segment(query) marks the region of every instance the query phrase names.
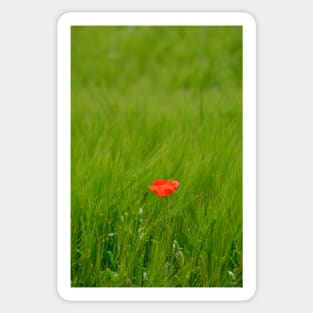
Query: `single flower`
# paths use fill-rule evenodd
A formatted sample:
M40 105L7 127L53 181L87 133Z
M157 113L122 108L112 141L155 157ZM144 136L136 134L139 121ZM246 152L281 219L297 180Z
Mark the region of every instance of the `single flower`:
M153 185L147 187L151 190L157 195L161 197L164 197L171 194L175 192L175 191L179 186L180 185L179 182L171 179L169 180L164 180L158 179L160 180L155 180L153 183Z

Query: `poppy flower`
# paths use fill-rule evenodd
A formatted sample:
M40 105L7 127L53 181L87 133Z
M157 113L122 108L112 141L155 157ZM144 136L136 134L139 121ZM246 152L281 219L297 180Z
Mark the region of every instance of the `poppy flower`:
M169 180L163 180L159 179L154 181L153 185L147 187L151 190L157 195L161 197L164 197L175 192L175 191L179 186L180 185L179 182L171 179Z

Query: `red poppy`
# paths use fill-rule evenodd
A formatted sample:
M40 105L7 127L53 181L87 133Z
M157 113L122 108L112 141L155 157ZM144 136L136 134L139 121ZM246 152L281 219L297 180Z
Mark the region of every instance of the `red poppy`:
M163 180L159 179L161 180L155 180L152 186L148 186L148 188L154 192L157 195L161 197L164 197L175 192L175 191L179 186L180 185L178 181L175 181L171 179L169 180Z

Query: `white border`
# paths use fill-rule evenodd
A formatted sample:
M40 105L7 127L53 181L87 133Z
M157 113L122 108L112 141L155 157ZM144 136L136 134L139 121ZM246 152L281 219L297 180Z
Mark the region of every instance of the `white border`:
M60 296L65 300L128 301L205 301L212 300L219 301L248 300L255 294L256 288L256 24L254 18L246 13L242 13L174 12L161 13L157 12L114 12L99 13L66 13L59 18L57 26L57 116L58 120L57 129L57 214L57 289ZM237 288L115 288L70 288L70 282L70 188L70 170L71 166L70 153L70 95L71 91L70 80L70 30L72 25L201 25L205 26L222 25L234 25L243 26L243 288Z

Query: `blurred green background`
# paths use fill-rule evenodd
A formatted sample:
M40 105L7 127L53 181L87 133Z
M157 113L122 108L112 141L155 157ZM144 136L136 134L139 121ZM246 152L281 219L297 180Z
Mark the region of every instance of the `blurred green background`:
M242 281L242 27L104 27L78 26L71 29L71 273L72 287L242 287ZM171 178L180 182L180 188L173 194L163 198L157 196L147 188L154 180Z

